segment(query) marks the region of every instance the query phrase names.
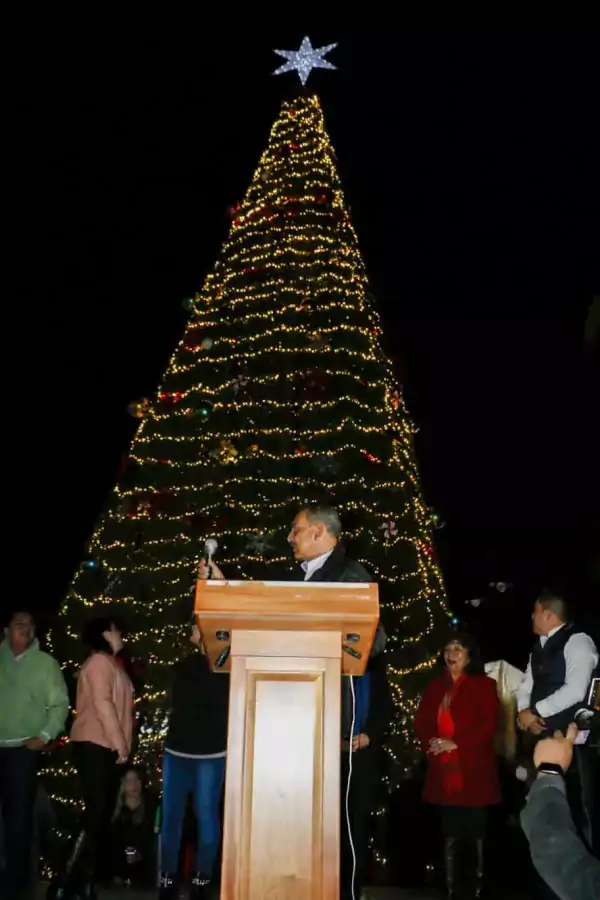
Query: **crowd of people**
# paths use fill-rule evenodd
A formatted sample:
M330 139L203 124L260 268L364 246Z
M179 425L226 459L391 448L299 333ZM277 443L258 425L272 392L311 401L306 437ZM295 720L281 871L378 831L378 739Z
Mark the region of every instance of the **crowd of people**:
M593 810L594 774L599 765L598 746L574 745L579 731L573 721L579 712L588 709L588 692L598 668L598 652L590 637L576 630L568 620L566 603L558 591L544 591L535 603L532 618L536 639L527 670L517 693L518 725L522 731L531 788L522 817L534 864L541 877L537 892L540 899L585 900L600 896L600 864L594 854ZM414 723L416 734L426 751L428 764L423 799L438 808L443 842L444 875L447 899L463 897L466 890L475 898L483 897L485 884L486 838L489 809L502 801L497 755L500 702L495 682L487 676L476 642L467 634L455 634L444 647L444 674L432 680L424 690ZM542 781L546 775L553 776L549 782Z
M76 714L69 739L84 802L80 825L48 890L48 898L93 898L98 879L158 889L161 900L176 900L183 871L182 844L196 841L189 888L192 900L204 899L216 875L221 839L222 803L226 759L229 688L227 675L212 673L197 625L191 625L190 650L175 666L170 691L170 719L164 747L161 797L146 788L143 772L130 765L134 727L132 683L121 660L124 639L117 618L91 618L82 635L88 655L77 676ZM535 603L532 620L536 638L530 661L516 697L518 726L529 755L531 788L521 821L548 897L577 900L600 897L600 864L593 854L593 781L599 751L578 741L578 730L572 722L587 704L589 686L598 667L598 652L591 638L570 624L565 599L556 591L544 591ZM498 772L497 743L500 707L496 682L486 674L476 642L467 634L451 633L441 651L442 674L433 678L423 693L413 726L428 760L423 800L439 811L443 845L443 866L446 897L482 896L486 879L486 841L488 810L502 800ZM58 663L39 647L31 614L17 610L9 622L0 651L0 800L4 831L5 867L2 876L2 898L17 900L28 888L32 871L31 847L40 753L63 732L69 709L67 689ZM341 817L341 900L358 900L368 875L368 819L376 804L384 763L384 743L393 713L385 663L386 634L379 625L366 669L352 696L347 678L342 680L341 767L343 797L350 777L348 817ZM304 581L370 582L369 572L345 553L338 514L330 507L306 507L296 515L288 539ZM199 578L225 578L213 561L200 562Z

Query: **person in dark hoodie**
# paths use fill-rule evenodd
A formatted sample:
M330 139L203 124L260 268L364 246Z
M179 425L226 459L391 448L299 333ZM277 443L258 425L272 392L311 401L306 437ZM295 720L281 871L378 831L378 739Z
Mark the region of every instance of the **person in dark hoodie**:
M189 900L204 900L212 877L221 839L220 805L225 771L229 692L229 677L224 673L213 674L203 650L200 630L193 624L190 639L196 649L175 665L171 696L171 709L163 762L163 802L160 846L161 854L160 900L175 900L179 895L178 873L181 838L189 793L193 796L198 838L195 870Z
M382 773L383 741L391 719L392 707L383 653L387 638L382 627L378 626L365 674L357 679L344 678L342 682L342 757L341 802L342 824L341 867L341 899L346 900L360 896L365 879L368 850L367 829L368 818L376 803ZM337 511L329 506L311 505L300 510L293 521L287 540L300 564L304 582L371 583L373 579L363 565L349 557L341 540L342 526ZM199 578L224 579L222 571L211 561L208 566L202 561L199 566ZM350 748L352 769L347 811L346 801L350 762ZM348 832L348 819L350 823L350 836Z

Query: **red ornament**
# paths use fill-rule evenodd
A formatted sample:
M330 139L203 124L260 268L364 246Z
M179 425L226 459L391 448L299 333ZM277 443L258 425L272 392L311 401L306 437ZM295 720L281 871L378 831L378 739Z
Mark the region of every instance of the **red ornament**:
M181 392L164 392L159 395L158 399L165 408L172 408L174 404L180 401L183 396Z
M381 460L368 451L363 449L361 451L371 463L379 463L382 461Z
M185 344L186 349L191 350L197 350L202 347L202 343L205 338L205 335L197 334L199 335L190 334L189 338Z

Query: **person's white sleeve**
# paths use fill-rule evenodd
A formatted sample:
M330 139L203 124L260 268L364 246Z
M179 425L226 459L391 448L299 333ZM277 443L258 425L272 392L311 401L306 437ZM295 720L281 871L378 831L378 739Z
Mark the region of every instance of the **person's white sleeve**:
M517 706L519 712L526 709L530 706L531 695L533 687L533 679L531 665L531 656L527 665L526 671L516 692Z
M572 636L565 646L564 652L566 665L565 682L558 690L536 704L537 711L542 718L553 716L579 703L584 703L587 698L587 693L593 672L598 664L598 651L592 639L583 632Z

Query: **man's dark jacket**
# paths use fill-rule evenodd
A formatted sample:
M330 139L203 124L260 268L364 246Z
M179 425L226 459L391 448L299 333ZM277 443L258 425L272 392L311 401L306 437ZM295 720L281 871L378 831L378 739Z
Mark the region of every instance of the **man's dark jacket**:
M391 700L385 665L382 655L387 639L382 627L378 626L366 671L370 673L371 685L369 709L364 731L368 736L373 747L380 746L389 727L391 716ZM372 579L367 570L358 562L347 556L343 544L339 542L321 568L316 570L308 580L312 582L372 583ZM345 677L342 682L342 735L345 740L350 734L352 711L352 703L349 680Z

